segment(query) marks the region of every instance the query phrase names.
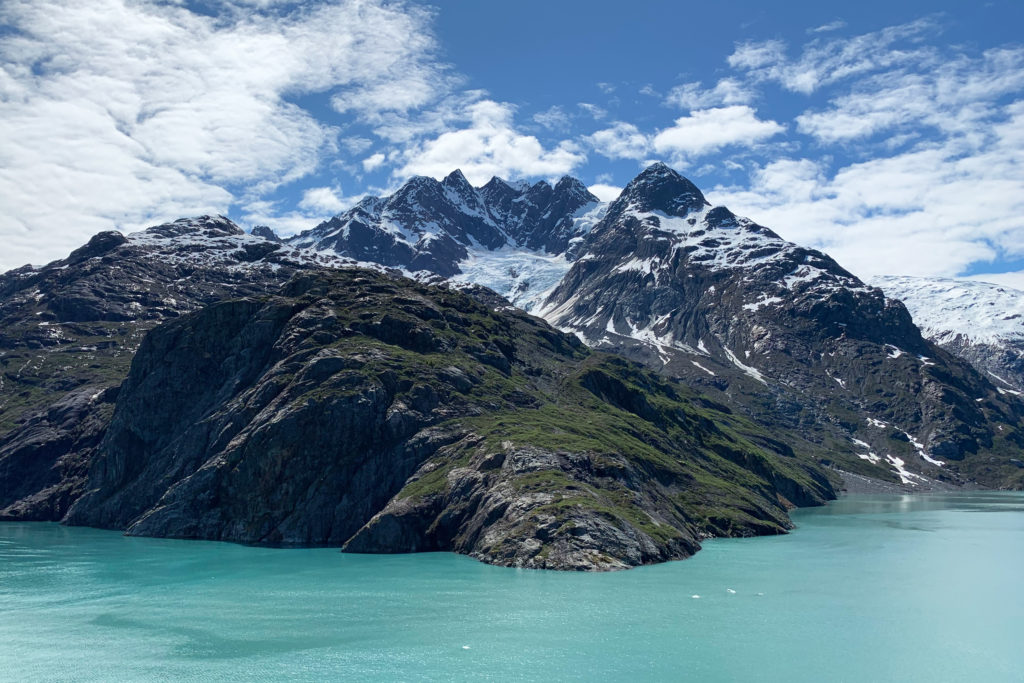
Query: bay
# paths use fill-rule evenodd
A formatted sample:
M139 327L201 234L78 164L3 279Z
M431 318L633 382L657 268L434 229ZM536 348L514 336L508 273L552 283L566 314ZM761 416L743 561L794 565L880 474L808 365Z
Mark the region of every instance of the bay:
M0 680L42 680L483 680L1020 681L1024 670L1024 493L975 492L910 496L850 496L822 508L795 511L796 531L787 536L709 541L692 559L608 574L577 574L497 568L447 553L383 556L346 555L331 549L281 550L217 543L122 537L121 533L40 523L0 523Z

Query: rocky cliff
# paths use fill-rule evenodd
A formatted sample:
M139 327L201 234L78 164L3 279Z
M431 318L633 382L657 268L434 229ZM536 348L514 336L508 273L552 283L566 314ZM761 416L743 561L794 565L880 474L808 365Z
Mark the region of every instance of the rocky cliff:
M348 263L344 258L320 255L248 235L226 218L205 216L157 226L128 236L115 232L100 233L66 259L41 267L26 266L0 275L0 519L60 519L81 490L85 469L109 419L113 398L145 333L162 322L226 298L276 291L298 270Z
M338 545L357 552L456 550L495 564L564 569L612 569L689 556L706 536L779 533L788 527L787 507L819 503L834 494L828 473L813 462L763 445L775 442L755 426L632 363L587 349L578 340L514 309L497 310L465 294L358 269L297 276L279 296L223 302L160 326L146 336L118 396L113 417L90 468L86 492L67 514L67 523L127 529L128 534L211 539L279 545Z

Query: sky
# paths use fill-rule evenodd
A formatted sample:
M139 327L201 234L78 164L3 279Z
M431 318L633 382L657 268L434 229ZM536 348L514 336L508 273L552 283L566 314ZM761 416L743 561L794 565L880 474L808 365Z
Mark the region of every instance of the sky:
M408 1L148 0L1 0L0 25L0 270L62 258L102 229L128 232L184 216L221 212L246 228L266 223L287 236L349 208L361 196L390 192L412 175L444 176L457 167L477 186L493 176L534 181L574 175L607 201L651 161L664 160L700 186L711 201L766 225L790 241L824 250L860 277L888 274L978 278L1024 289L1024 4L1018 0L983 2L776 2L729 0L702 3L521 0L511 4L458 0L430 4Z

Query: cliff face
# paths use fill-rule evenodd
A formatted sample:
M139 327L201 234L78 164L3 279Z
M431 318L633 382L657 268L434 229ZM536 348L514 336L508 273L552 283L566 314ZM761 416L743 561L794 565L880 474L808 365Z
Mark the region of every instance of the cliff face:
M126 529L129 534L212 539L279 545L338 545L355 552L456 550L496 564L567 569L611 569L689 556L704 536L779 533L788 527L787 506L818 503L834 495L827 474L814 463L762 445L773 441L754 426L627 361L589 351L574 338L518 311L494 309L465 294L358 270L300 275L278 296L219 303L161 326L146 336L117 399L113 417L90 468L86 492L69 511L67 523Z
M0 519L59 520L80 493L89 462L109 420L114 397L146 332L159 324L223 299L277 291L294 273L311 268L345 264L344 259L313 254L258 237L249 236L226 218L206 216L167 223L127 236L112 231L100 233L65 259L40 267L28 266L0 275Z

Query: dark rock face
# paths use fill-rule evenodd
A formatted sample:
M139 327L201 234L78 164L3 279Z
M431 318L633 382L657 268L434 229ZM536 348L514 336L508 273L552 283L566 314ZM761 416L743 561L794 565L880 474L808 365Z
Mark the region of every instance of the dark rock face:
M257 225L252 228L251 233L253 236L258 237L274 242L282 242L282 240L273 229L265 225Z
M119 395L114 414L90 470L86 491L67 514L67 523L127 529L129 534L212 539L283 545L343 545L352 552L458 551L498 564L566 569L612 569L689 556L706 535L780 533L789 526L785 505L819 503L834 494L828 475L815 464L757 447L726 414L694 405L689 395L624 361L589 352L577 341L522 313L495 310L464 295L356 270L298 276L277 298L223 302L154 329L145 339Z
M60 519L81 489L85 471L110 415L112 393L127 374L129 364L145 333L158 324L222 299L277 291L296 271L341 262L247 235L225 218L205 216L158 226L127 237L115 232L102 232L67 258L40 268L26 267L0 275L0 518Z
M75 500L81 495L90 463L110 418L118 389L86 386L69 392L44 410L28 416L21 428L3 440L0 446L0 462L4 468L0 498L0 520L45 521L61 519Z
M384 198L369 197L351 209L290 240L289 244L333 251L343 256L411 271L425 271L446 277L460 273L459 263L467 258L472 247L492 250L511 245L552 254L563 253L583 228L575 223L577 211L599 203L580 181L565 176L553 187L543 180L531 186L513 186L495 177L480 189L472 187L461 172L457 170L440 182L428 177L414 177L392 195Z
M862 283L824 254L787 243L771 231L719 207L711 209L692 185L663 165L655 165L632 182L582 244L580 257L538 312L559 328L575 330L592 346L618 351L702 388L772 428L794 447L829 444L829 459L842 468L878 477L892 476L914 486L913 475L899 475L900 469L950 481L978 480L989 485L1020 486L1020 476L1005 460L1024 445L1021 407L965 364L923 338L901 303Z

